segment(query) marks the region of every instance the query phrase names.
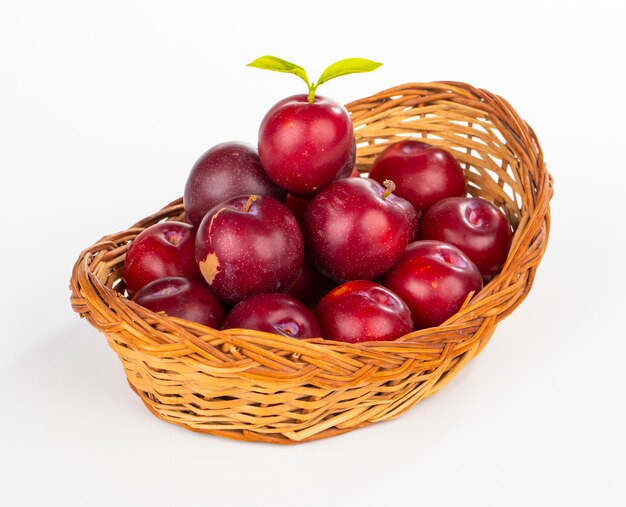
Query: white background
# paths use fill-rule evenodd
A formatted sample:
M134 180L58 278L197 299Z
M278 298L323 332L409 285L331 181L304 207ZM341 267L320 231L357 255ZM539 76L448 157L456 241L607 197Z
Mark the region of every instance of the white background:
M0 255L3 285L0 295L0 505L356 505L626 506L624 411L626 340L623 322L625 303L625 131L624 2L420 2L414 1L223 2L37 2L0 0ZM239 139L254 142L262 114L281 97L305 90L297 78L246 68L244 64L263 54L274 54L305 66L313 77L332 61L354 55L385 62L376 73L346 77L325 85L322 93L346 102L407 81L461 80L503 95L536 130L555 181L552 236L532 292L520 308L500 325L488 347L444 390L397 419L323 441L289 447L238 442L190 432L153 418L127 386L120 363L101 335L70 311L68 284L71 267L79 252L102 236L122 229L181 195L188 171L200 153L220 141Z

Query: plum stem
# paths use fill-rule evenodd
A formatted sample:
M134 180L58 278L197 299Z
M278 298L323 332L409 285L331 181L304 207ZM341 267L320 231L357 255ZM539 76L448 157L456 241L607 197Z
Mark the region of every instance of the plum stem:
M312 104L314 102L315 98L315 93L317 86L313 83L309 83L309 92L307 98L308 103Z
M384 180L383 185L386 189L382 195L382 199L385 199L391 194L395 191L396 187L395 183L391 180L388 179Z
M255 195L250 195L250 196L247 200L243 208L243 212L248 212L253 202L257 200L257 196Z

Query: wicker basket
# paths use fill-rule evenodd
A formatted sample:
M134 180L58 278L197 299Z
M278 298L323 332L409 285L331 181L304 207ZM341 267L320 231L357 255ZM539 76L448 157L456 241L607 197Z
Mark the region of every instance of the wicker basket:
M164 219L179 219L183 213L182 198L123 232L107 236L81 253L71 274L72 308L104 334L123 364L130 385L155 416L192 430L240 439L280 443L295 443L332 436L400 415L423 398L443 388L465 364L485 346L500 320L512 312L527 295L547 244L550 223L549 205L553 182L544 164L541 149L533 131L503 98L460 82L410 83L349 104L358 145L357 168L363 173L387 143L413 136L453 151L464 169L471 193L491 200L503 209L516 230L505 269L443 325L409 334L396 341L344 344L315 339L304 341L256 331L221 331L147 310L124 297L120 274L130 242L145 228Z

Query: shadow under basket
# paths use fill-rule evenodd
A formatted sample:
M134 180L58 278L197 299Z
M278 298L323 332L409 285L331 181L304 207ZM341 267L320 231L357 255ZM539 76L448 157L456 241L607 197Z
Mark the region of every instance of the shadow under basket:
M106 236L81 253L73 269L71 284L73 309L104 334L121 361L131 387L155 416L191 430L247 440L290 444L332 436L398 416L422 399L442 389L488 342L499 321L511 313L528 294L547 243L550 223L549 202L552 195L552 180L544 164L541 148L533 131L504 99L487 91L457 82L409 83L348 104L357 140L357 170L367 172L375 157L390 143L413 137L451 151L463 167L471 194L491 200L505 212L515 230L509 256L501 273L439 327L414 332L395 341L346 344L318 339L304 341L256 331L229 330L221 331L145 309L124 297L120 277L126 253L132 240L147 227L162 220L181 219L183 211L182 198L120 233Z

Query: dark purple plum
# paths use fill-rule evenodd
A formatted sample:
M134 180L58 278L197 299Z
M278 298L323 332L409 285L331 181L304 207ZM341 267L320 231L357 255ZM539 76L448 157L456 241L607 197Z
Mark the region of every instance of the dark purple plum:
M133 299L136 303L154 312L164 312L169 316L181 318L211 327L220 329L225 317L225 311L218 297L201 281L177 277L166 277L151 282L140 289L135 295Z
M417 241L410 244L400 259L379 281L399 296L410 308L414 324L416 329L438 326L458 311L470 292L479 292L483 285L479 270L466 255L453 245L437 241Z
M193 167L187 181L184 193L184 203L187 219L194 225L199 225L205 214L217 204L232 197L245 194L266 195L281 201L286 199L286 192L271 181L262 166L256 150L248 144L237 142L225 142L217 145L210 149L200 157Z
M396 339L412 331L413 327L410 310L407 306L398 296L388 289L371 281L363 280L355 280L341 285L333 289L321 300L315 311L322 330L322 336L327 339L352 343L371 341L387 341Z
M475 197L454 197L442 200L431 207L424 216L422 220L421 238L444 241L454 245L462 251L471 259L481 272L484 282L488 281L500 272L507 258L512 239L512 232L510 224L501 210L492 203L484 199Z
M269 196L236 196L216 206L206 214L198 229L196 240L196 255L202 275L213 291L223 300L229 303L236 303L252 295L266 292L279 293L286 292L295 281L303 261L304 249L302 234L295 218L284 204Z
M305 212L303 229L313 260L322 273L338 282L361 279L373 279L388 270L402 254L411 236L410 217L406 210L410 204L391 193L391 188L386 189L374 180L363 178L345 178L334 182L314 197Z
M173 221L167 221L150 226L140 233L132 242L126 255L122 276L128 293L132 297L140 288L156 279L172 276L178 276L190 278L201 278L194 252L195 236L195 229L191 224Z
M447 151L424 142L413 140L405 140L389 145L376 159L368 176L382 184L387 179L393 180L396 185L396 194L409 201L420 215L439 200L449 197L466 195L466 182L462 169L454 156Z
M227 316L222 329L236 328L249 329L267 332L295 338L311 338L320 336L319 325L313 313L301 302L286 294L259 294L250 297L237 304Z

